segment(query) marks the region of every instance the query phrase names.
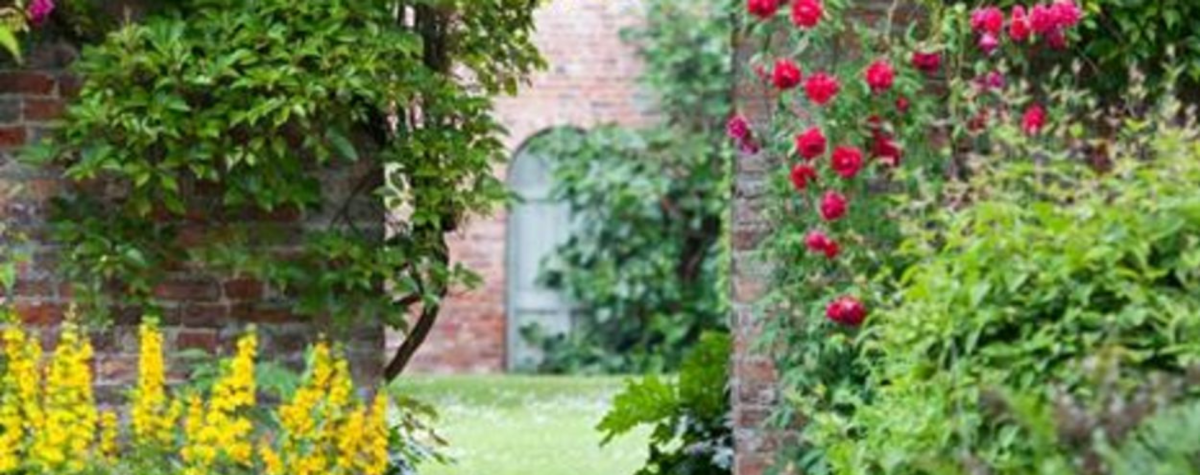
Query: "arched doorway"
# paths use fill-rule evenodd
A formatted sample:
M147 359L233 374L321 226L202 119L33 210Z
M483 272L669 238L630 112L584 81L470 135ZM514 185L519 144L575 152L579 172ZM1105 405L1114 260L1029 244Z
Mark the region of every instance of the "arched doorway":
M506 282L508 358L508 369L526 368L537 363L541 353L522 337L522 329L535 324L546 333L565 333L571 329L570 305L567 300L557 292L538 283L543 261L562 243L569 237L570 213L567 205L552 198L553 178L548 159L522 149L514 158L509 171L509 185L518 198L511 207L507 225L507 249Z

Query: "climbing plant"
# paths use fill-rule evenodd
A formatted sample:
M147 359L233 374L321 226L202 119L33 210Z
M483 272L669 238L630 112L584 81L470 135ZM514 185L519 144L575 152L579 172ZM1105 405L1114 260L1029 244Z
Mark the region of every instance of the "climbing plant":
M486 213L506 197L491 168L504 157L499 125L491 115L493 96L514 91L523 78L543 63L530 38L536 1L522 0L320 0L301 2L278 0L195 0L171 4L85 48L75 68L86 80L80 97L70 105L61 129L29 155L32 160L61 167L72 188L58 199L52 222L53 233L64 249L62 267L82 303L100 311L118 299L154 309L154 286L171 269L195 262L214 272L255 276L290 298L296 313L344 323L369 318L406 331L407 338L386 369L388 379L399 375L436 320L440 302L451 287L476 281L471 271L450 263L445 237L473 213ZM206 224L200 237L186 233L197 220ZM369 223L360 213L386 219L386 223ZM330 182L330 177L348 177L349 185ZM412 327L407 324L410 312L420 313ZM286 224L303 221L303 229Z
M723 327L727 309L722 283L722 233L728 201L729 150L720 135L730 108L731 2L727 0L686 1L658 0L645 2L646 24L627 33L627 40L638 47L645 64L642 80L663 120L646 130L607 126L584 132L562 131L543 138L535 147L550 160L558 197L568 204L574 219L569 238L546 263L542 278L550 287L562 290L577 306L574 331L564 335L549 335L530 327L525 334L545 351L540 370L556 372L655 372L677 369L683 356L704 331Z

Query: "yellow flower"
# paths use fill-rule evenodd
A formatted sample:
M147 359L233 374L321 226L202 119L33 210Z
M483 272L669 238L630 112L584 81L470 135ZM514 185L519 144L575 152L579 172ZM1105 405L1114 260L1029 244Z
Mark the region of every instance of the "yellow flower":
M179 406L169 401L165 389L166 373L163 355L163 337L158 329L157 322L151 319L144 322L139 329L140 344L139 353L138 384L133 393L132 406L130 412L135 444L144 446L167 447L173 440L175 423L178 418Z
M47 374L44 398L44 425L33 434L33 446L30 455L30 463L44 471L53 472L63 471L78 472L84 468L85 458L77 455L87 453L95 439L98 416L94 403L90 365L92 347L81 335L72 315L68 315L68 321L63 324L59 344Z
M388 400L384 391L380 390L374 401L365 440L366 459L361 465L364 475L383 475L388 467L388 454L389 428L387 412L388 406Z
M2 334L3 354L8 369L0 375L0 473L15 470L24 458L29 447L31 435L39 432L42 425L42 415L40 399L41 379L37 364L41 359L41 343L35 338L29 338L18 324L10 321Z
M101 414L100 423L100 435L99 450L101 458L108 460L112 459L117 455L118 419L116 413L111 411L105 411Z
M182 454L190 472L210 468L217 460L219 455L223 454L238 466L252 466L254 450L250 439L254 427L245 412L256 404L256 387L254 377L254 362L257 350L257 339L252 331L239 340L236 354L224 375L215 383L207 409L196 398L190 402L185 430L187 438Z

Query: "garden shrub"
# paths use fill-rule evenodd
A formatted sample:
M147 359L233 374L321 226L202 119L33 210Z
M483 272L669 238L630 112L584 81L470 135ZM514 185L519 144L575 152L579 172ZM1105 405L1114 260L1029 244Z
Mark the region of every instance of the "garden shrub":
M168 370L164 362L162 337L154 323L144 323L140 330L138 381L130 393L127 423L113 409L97 407L92 388L91 345L73 319L63 325L56 349L44 369L40 365L43 358L39 337L10 322L4 330L0 368L0 474L164 474L200 475L221 474L383 474L406 473L429 453L414 443L425 429L406 408L399 425L391 422L396 415L386 391L379 391L370 402L361 400L351 381L348 363L323 342L312 349L307 372L294 392L280 395L284 403L274 406L258 400L262 389L256 379L257 339L252 329L237 341L235 355L223 363L209 390L184 387L172 391L166 387Z
M175 2L106 35L99 43L85 47L74 68L86 82L48 142L28 153L31 160L60 167L71 186L57 199L51 225L54 239L64 250L60 269L71 282L74 296L90 315L101 316L115 300L155 311L153 286L181 264L198 264L209 271L257 278L291 299L296 314L328 318L341 326L366 319L404 330L407 337L385 372L389 379L400 373L429 332L449 287L475 284L477 277L450 261L445 237L473 213L486 213L504 201L505 191L492 169L506 155L491 108L494 96L513 92L524 77L542 64L531 37L535 1L509 0L483 3L459 0L376 2L360 0L281 1L196 0ZM279 216L323 217L297 236L263 222ZM355 178L345 199L321 179L331 173ZM180 238L187 220L203 222L205 232L193 245ZM376 211L381 222L365 226L355 220L365 207ZM296 252L262 252L282 241L300 243ZM421 314L409 327L410 311ZM411 211L387 214L382 209Z
M648 462L636 475L719 475L732 473L733 446L729 404L730 397L728 383L730 373L731 339L726 333L705 333L685 358L676 381L664 380L651 374L639 382L630 381L623 392L616 397L613 407L598 426L606 443L640 426L653 427Z
M549 287L561 290L577 307L572 331L565 335L545 335L536 327L524 332L546 354L538 369L551 372L659 372L677 369L686 350L707 330L722 327L727 310L722 282L723 231L728 199L729 153L719 134L730 107L730 0L656 0L645 3L646 25L628 33L630 41L639 46L646 68L641 80L650 91L662 122L645 130L606 126L583 132L563 130L541 138L532 146L549 159L556 185L555 196L569 205L573 223L568 240L545 262L542 279Z

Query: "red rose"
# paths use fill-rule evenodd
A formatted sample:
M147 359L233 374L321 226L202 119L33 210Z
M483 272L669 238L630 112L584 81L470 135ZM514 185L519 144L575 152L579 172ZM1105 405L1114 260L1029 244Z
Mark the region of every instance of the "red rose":
M1061 28L1070 28L1076 26L1082 18L1082 12L1073 0L1056 0L1051 8L1055 16L1057 25Z
M803 133L796 136L795 143L798 154L806 160L811 160L821 156L826 152L827 142L826 138L818 127L813 127Z
M838 93L840 89L840 85L835 78L823 72L819 72L810 76L805 84L805 89L809 100L818 105L823 106L829 103Z
M968 122L968 129L972 132L978 132L984 129L988 125L990 113L987 109L980 109Z
M1002 31L1004 23L1005 17L1002 11L996 7L987 7L978 9L972 12L970 22L972 30L978 33L989 33L993 35L998 35Z
M911 61L914 67L914 68L927 74L935 74L939 71L941 64L941 54L936 52L930 53L925 53L916 51L912 53Z
M893 86L895 78L895 72L891 65L885 60L880 59L872 63L865 72L866 80L872 91L876 93L885 92Z
M727 133L729 137L738 141L744 141L751 137L752 133L748 122L746 118L740 115L734 115L729 120L727 124Z
M831 162L831 168L840 176L845 179L852 179L858 174L862 167L863 160L861 151L856 148L843 146L835 149L832 155Z
M807 235L805 240L806 246L811 252L824 254L829 259L834 259L840 254L840 247L837 242L830 238L824 233L820 231L812 231Z
M839 324L852 327L858 327L864 322L867 315L866 309L862 303L853 297L847 296L843 296L831 302L827 308L827 318L832 321Z
M1044 5L1034 5L1031 10L1029 16L1030 25L1033 31L1040 35L1046 35L1058 28L1058 18L1057 14L1052 7Z
M839 219L845 215L848 205L846 197L840 193L835 191L828 191L822 198L820 205L820 213L823 219L827 221L834 221Z
M778 60L775 65L772 76L772 81L775 87L781 90L789 90L799 85L802 79L802 73L798 66L790 59L783 58Z
M883 133L875 134L872 146L872 156L887 166L891 167L895 167L899 166L902 156L902 151L896 142L889 136Z
M1011 14L1011 18L1008 33L1010 38L1015 42L1019 43L1028 40L1031 34L1031 27L1029 19L1023 6L1018 5L1013 7Z
M790 176L793 186L798 191L802 191L806 190L810 181L815 181L817 178L817 172L815 168L803 163L799 163L792 170Z
M1047 42L1051 48L1059 50L1065 49L1067 46L1067 39L1063 30L1059 29L1055 29L1048 33L1046 37Z
M806 29L812 28L818 25L823 14L823 6L821 0L795 0L792 5L792 21L798 27Z
M1000 46L999 38L995 35L990 33L984 33L979 39L978 46L984 53L990 55Z
M1038 104L1034 104L1028 108L1024 114L1022 121L1022 130L1028 135L1036 135L1040 134L1045 125L1046 119L1046 111Z
M749 13L761 19L768 19L776 14L780 5L780 0L748 0L747 5L747 9Z
M896 107L898 112L902 114L906 114L910 106L910 102L905 96L901 96L896 99Z

